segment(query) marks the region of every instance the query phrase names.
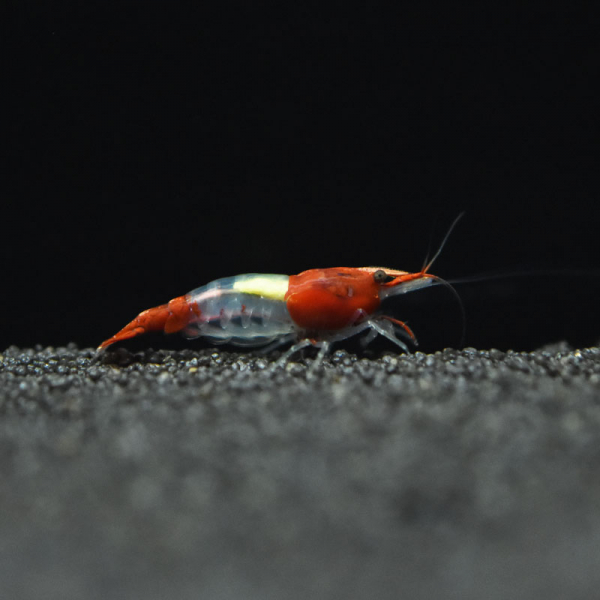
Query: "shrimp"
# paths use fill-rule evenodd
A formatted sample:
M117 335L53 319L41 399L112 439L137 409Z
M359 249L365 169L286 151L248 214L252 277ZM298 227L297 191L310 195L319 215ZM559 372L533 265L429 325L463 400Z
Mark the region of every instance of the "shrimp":
M266 352L291 342L295 342L277 363L282 365L295 353L308 346L320 348L314 365L320 362L333 344L363 332L368 332L363 341L365 346L380 334L408 354L409 347L397 334L417 346L417 339L406 323L380 312L381 303L388 298L440 283L452 287L442 279L428 272L461 215L450 228L434 257L416 273L381 267L344 267L311 269L293 276L274 274L248 274L218 279L164 304L144 311L117 333L100 344L99 351L117 342L139 336L148 332L163 331L167 334L179 332L188 339L201 337L215 344L227 343L247 347L263 347Z

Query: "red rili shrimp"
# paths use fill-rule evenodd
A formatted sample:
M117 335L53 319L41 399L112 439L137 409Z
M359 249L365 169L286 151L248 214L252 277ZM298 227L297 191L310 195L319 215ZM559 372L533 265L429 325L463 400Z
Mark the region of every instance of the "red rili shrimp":
M380 334L408 353L408 347L396 334L417 345L416 337L406 323L380 312L381 302L390 297L427 287L436 282L448 285L444 280L427 272L444 246L460 215L452 225L435 256L418 272L413 273L381 267L344 267L313 269L292 276L272 274L247 274L219 279L174 299L167 303L144 311L115 335L101 343L98 350L105 349L114 343L141 335L147 332L162 331L168 334L180 332L187 338L202 337L215 344L226 343L248 347L263 347L267 350L295 341L279 362L285 362L293 354L310 345L320 348L315 364L321 361L330 348L331 344L366 331L365 345Z

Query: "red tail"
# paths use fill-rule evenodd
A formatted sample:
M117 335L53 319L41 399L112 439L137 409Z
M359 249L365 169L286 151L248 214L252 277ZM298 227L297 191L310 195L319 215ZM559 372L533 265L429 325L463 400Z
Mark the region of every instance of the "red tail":
M187 296L182 296L173 299L168 303L144 311L115 335L101 343L97 350L105 348L116 342L139 336L147 332L162 331L168 334L179 331L201 314L197 305L190 303Z

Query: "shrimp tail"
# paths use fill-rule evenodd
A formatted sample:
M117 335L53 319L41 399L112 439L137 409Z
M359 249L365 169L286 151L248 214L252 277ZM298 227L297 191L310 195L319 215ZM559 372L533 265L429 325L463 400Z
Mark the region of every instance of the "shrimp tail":
M102 342L97 350L101 350L116 342L132 338L150 332L163 331L167 334L178 332L184 328L191 322L200 318L200 311L195 303L189 302L189 297L185 295L173 299L167 303L144 311L112 337Z

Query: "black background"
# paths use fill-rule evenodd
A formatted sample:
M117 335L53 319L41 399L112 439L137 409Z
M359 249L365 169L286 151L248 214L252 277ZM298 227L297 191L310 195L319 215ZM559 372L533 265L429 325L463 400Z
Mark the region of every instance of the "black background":
M3 274L0 346L76 343L95 346L140 312L218 277L249 272L295 273L312 267L381 265L408 270L420 269L430 241L436 248L455 216L466 211L432 271L450 280L482 273L557 269L551 273L457 285L467 310L467 346L525 350L566 338L573 345L591 345L600 339L599 295L598 100L593 91L598 78L595 21L566 7L558 13L547 7L514 10L421 4L396 10L370 3L323 8L305 4L138 4L27 2L7 16L10 71L4 86L6 149L1 246ZM459 308L445 289L418 292L394 303L394 313L412 324L427 351L456 345L460 336Z

